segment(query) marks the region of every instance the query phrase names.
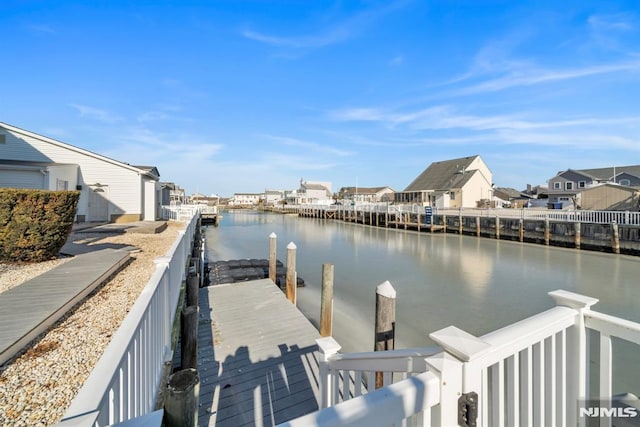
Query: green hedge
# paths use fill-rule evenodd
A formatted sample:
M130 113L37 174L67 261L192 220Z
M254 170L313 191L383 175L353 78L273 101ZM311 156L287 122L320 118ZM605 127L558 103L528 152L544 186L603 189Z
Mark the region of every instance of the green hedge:
M7 189L0 189L0 261L21 262L36 262L55 259L70 234L75 216L80 193L76 191L58 191Z

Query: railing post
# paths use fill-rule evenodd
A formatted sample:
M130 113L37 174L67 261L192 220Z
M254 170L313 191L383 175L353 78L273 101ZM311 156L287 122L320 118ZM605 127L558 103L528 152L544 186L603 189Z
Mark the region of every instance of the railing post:
M341 347L332 336L316 339L319 352L319 374L320 404L320 409L327 408L333 404L333 399L332 374L329 368L329 362L332 356L338 353Z
M276 281L276 268L277 246L277 236L275 232L272 232L269 236L269 279L275 283Z
M587 355L588 357L586 328L584 318L584 313L589 310L591 306L597 303L598 299L562 290L558 290L548 293L554 300L556 305L569 307L577 311L576 323L568 329L567 338L567 381L568 385L567 390L567 425L577 425L578 401L586 399L588 382L587 369L588 366Z
M322 281L320 315L320 335L323 337L327 337L332 335L333 303L333 291L334 269L334 264L325 263L322 267Z
M440 383L440 426L458 426L458 400L462 393L463 367L463 363L447 352L443 352L426 358L425 361L429 371L431 371L439 377Z
M296 303L297 284L296 269L296 246L292 241L287 245L286 276L286 296L289 301L295 305Z

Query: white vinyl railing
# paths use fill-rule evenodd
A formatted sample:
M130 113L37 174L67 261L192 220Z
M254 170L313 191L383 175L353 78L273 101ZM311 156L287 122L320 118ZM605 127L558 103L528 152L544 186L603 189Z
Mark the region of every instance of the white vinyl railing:
M458 418L461 407L479 426L568 426L583 425L587 420L579 412L580 401L587 398L612 399L612 337L640 345L640 324L593 311L589 308L596 303L596 299L560 290L549 293L558 305L546 311L478 338L453 326L429 334L442 350L435 353L433 349L417 349L374 353L338 354L340 347L331 337L317 340L320 350L320 389L322 410L283 424L287 426L338 426L407 425L438 426L467 425ZM591 354L588 342L588 329L600 333L599 358ZM372 385L377 371L384 371L385 386L374 391ZM589 369L597 369L597 382L590 383ZM390 373L401 372L400 376Z
M165 205L161 206L161 215L162 219L168 220L181 221L187 221L191 219L197 212L201 212L206 207L202 205L194 205L183 204L179 205L171 205L169 206Z
M445 215L449 217L468 216L511 218L516 219L533 219L569 222L608 224L614 222L619 224L640 225L640 212L620 211L563 210L528 208L517 209L505 208L488 208L484 209L476 208L433 208L432 215L437 216ZM308 205L288 206L289 211L294 208L301 212L306 209L350 213L386 213L393 214L397 213L426 214L423 206L415 204L403 204L371 203L373 204L343 205Z
M64 427L75 426L105 426L121 422L153 412L158 393L164 365L172 360L171 335L182 283L186 277L188 257L191 253L198 218L197 210L166 255L155 260L156 266L151 278L144 288L125 319L68 409L59 425Z

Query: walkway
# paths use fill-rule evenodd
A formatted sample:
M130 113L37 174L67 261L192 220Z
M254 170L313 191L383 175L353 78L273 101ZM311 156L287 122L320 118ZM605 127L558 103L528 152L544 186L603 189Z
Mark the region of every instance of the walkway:
M126 250L104 249L99 251L79 255L67 262L18 286L3 292L0 296L0 364L4 363L25 347L28 343L50 327L72 307L128 262L130 255Z
M318 409L318 363L315 340L320 337L319 333L297 308L288 301L280 289L269 279L224 285L211 286L200 290L200 319L198 343L199 349L200 401L199 425L223 427L230 426L272 426L314 411Z

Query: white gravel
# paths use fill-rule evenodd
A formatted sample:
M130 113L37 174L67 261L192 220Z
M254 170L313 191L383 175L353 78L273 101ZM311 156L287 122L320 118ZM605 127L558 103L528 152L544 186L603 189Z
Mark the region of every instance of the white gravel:
M86 234L73 234L72 239L90 241L94 244L112 243L130 245L139 248L140 252L132 253L132 262L47 331L31 343L29 349L0 368L0 426L47 426L59 422L90 372L149 279L155 267L154 258L165 255L178 236L178 231L185 228L185 223L169 222L169 227L160 234ZM62 263L68 259L61 259L42 263L26 265L14 265L0 264L0 293Z

